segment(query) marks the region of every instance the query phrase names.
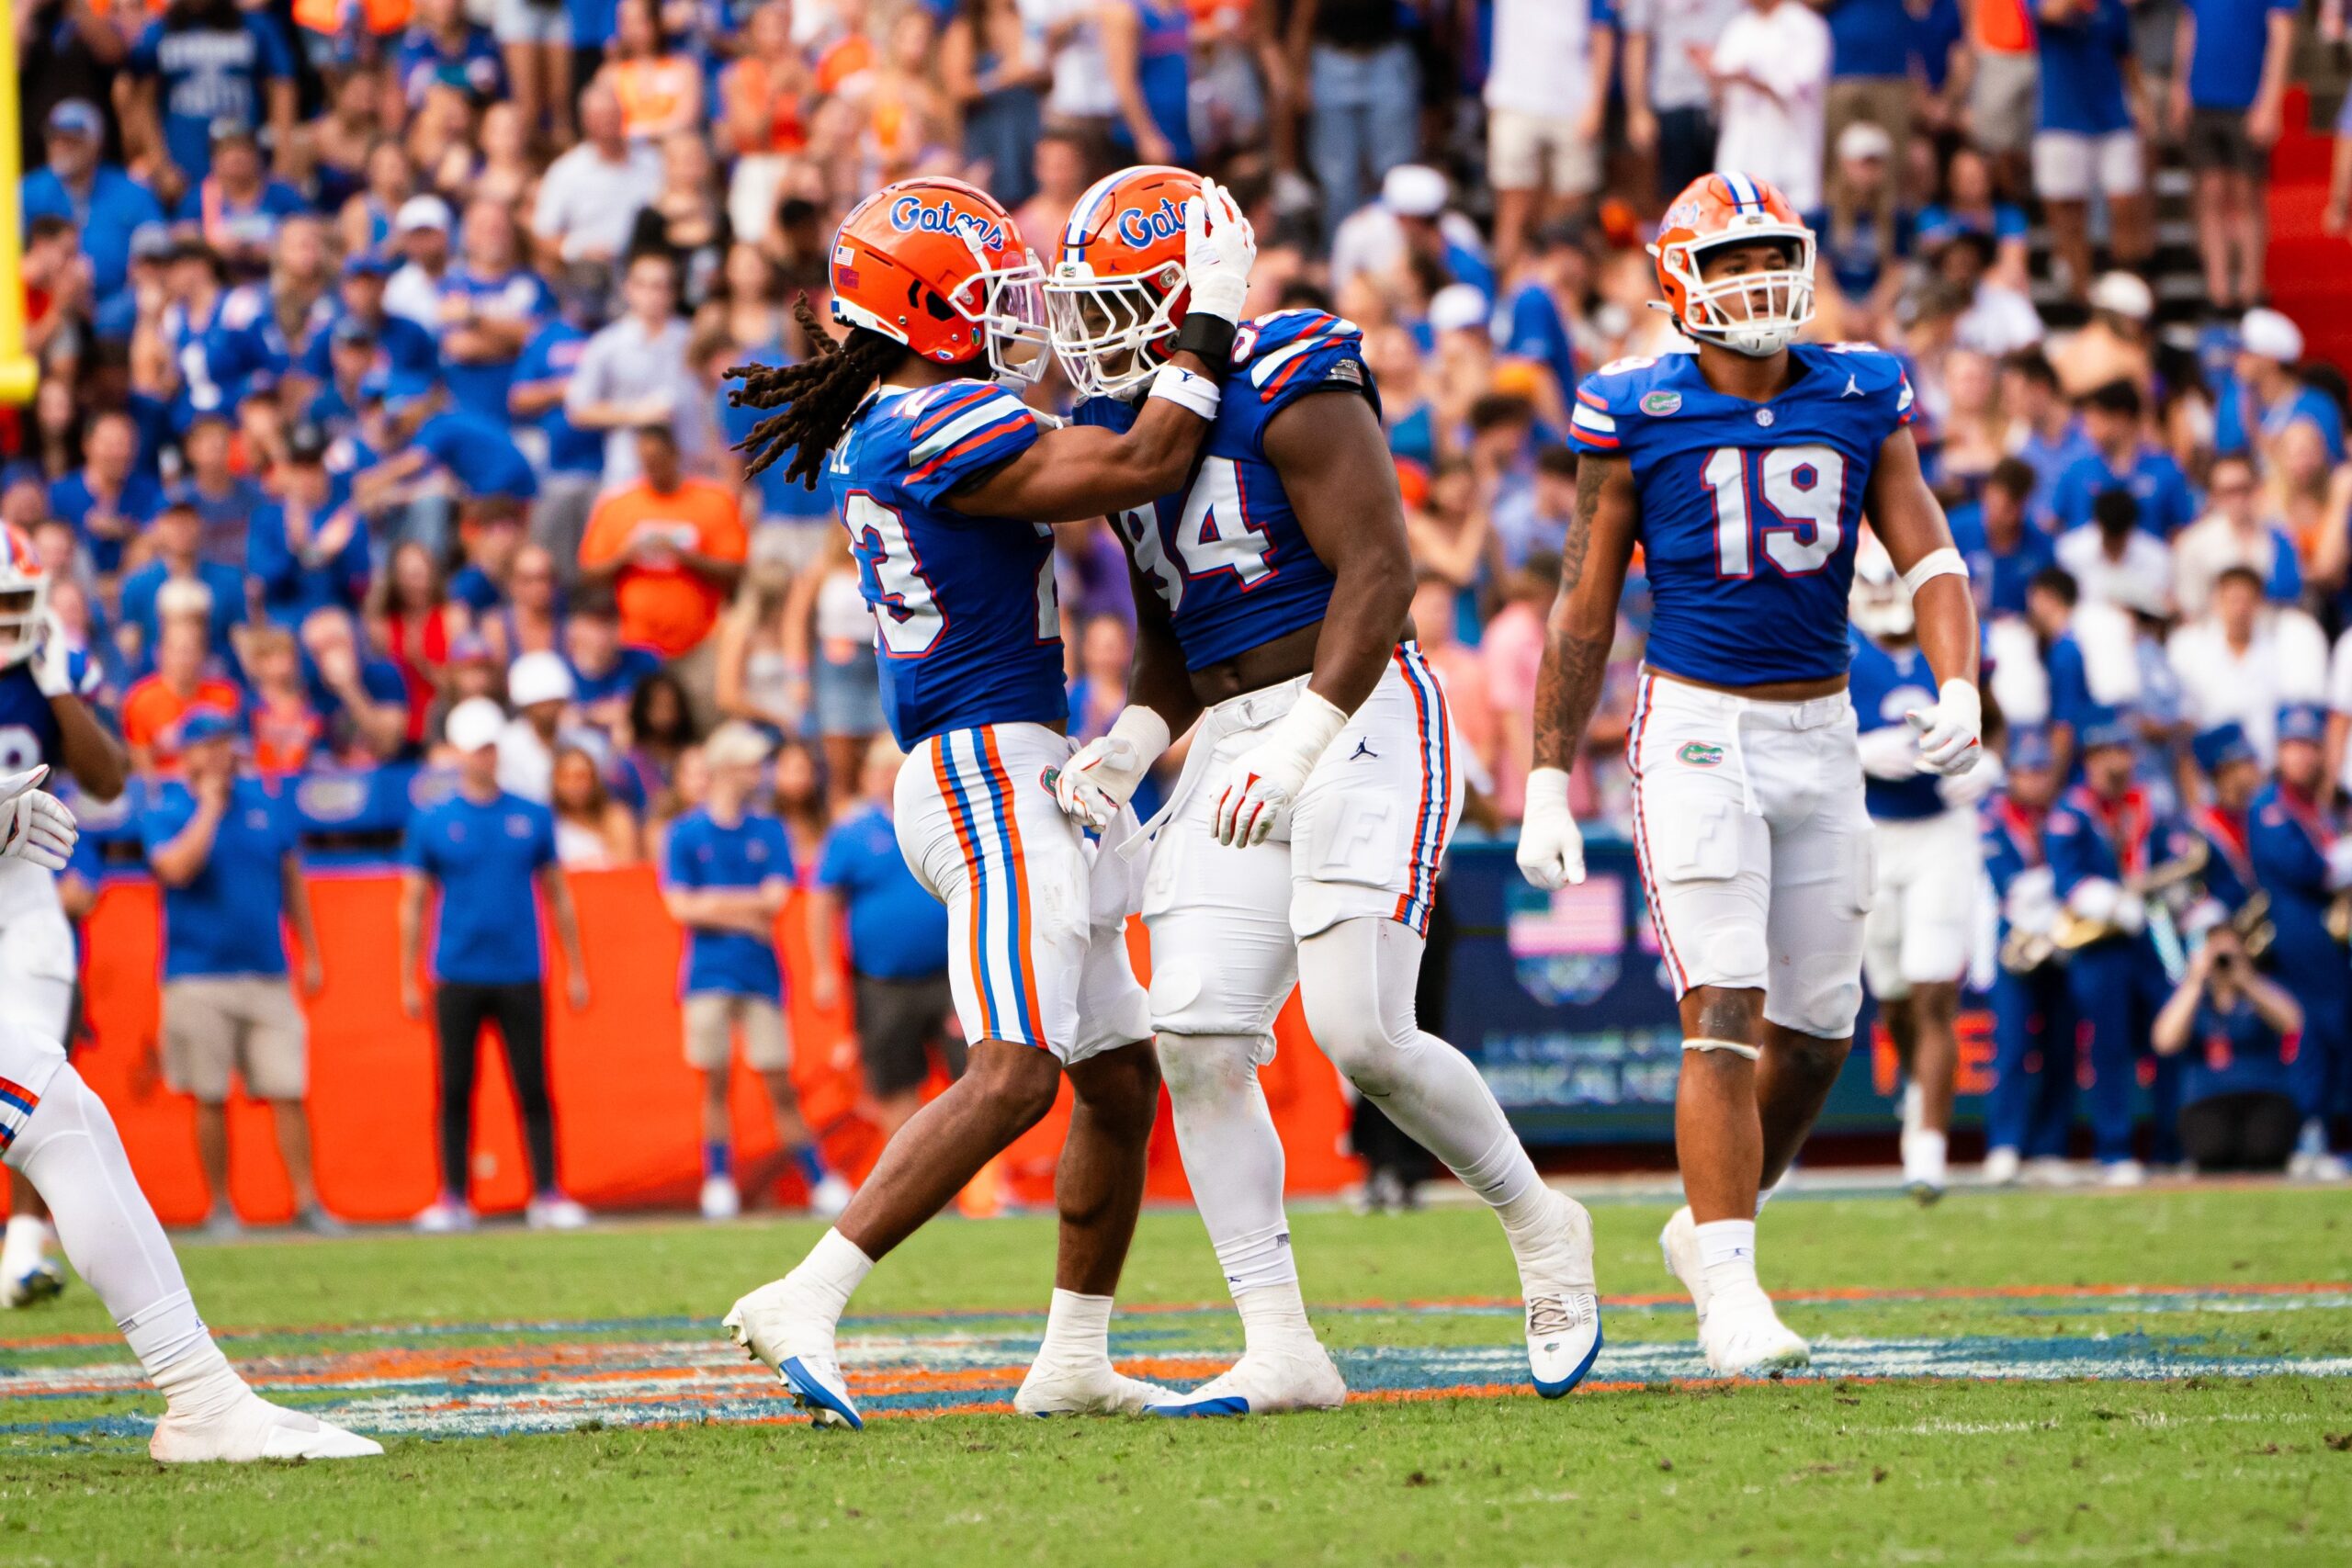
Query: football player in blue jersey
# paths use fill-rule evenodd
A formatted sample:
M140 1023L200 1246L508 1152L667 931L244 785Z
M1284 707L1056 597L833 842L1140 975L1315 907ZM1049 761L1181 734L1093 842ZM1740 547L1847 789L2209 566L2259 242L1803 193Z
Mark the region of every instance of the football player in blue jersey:
M1901 1157L1906 1190L1924 1203L1939 1200L1946 1186L1948 1141L1958 1059L1956 1021L1981 878L1975 807L2002 782L1999 760L1990 754L1964 774L1938 775L1919 768L1918 733L1904 717L1934 703L1934 677L1918 645L1910 596L1875 536L1865 536L1858 547L1851 601L1852 647L1850 686L1874 846L1876 889L1864 930L1864 976L1880 1007L1906 1079L1902 1100Z
M740 402L780 410L752 431L753 474L789 451L786 477L822 482L850 535L876 630L885 709L902 751L893 817L902 853L918 879L949 908L952 993L970 1046L966 1075L902 1126L842 1216L797 1269L737 1302L728 1326L824 1424L861 1425L835 1360L835 1326L851 1292L873 1267L1052 1106L1066 1071L1076 1102L1057 1179L1061 1238L1046 1342L1014 1404L1026 1414L1134 1412L1167 1392L1116 1373L1107 1355L1108 1314L1140 1201L1159 1080L1123 932L1131 902L1119 871L1057 807L1049 779L1071 754L1050 526L1146 503L1180 484L1216 412L1255 248L1246 222L1223 193L1208 187L1179 220L1204 301L1132 431L1052 425L989 376L1034 380L1048 348L1037 265L1002 207L958 180L915 177L871 196L846 218L831 250L832 313L852 331L838 348L801 305L818 356L797 366L745 367Z
M1057 781L1065 811L1106 830L1172 736L1198 724L1182 775L1149 841L1125 847L1146 868L1141 908L1152 940L1151 1019L1188 1179L1244 1324L1245 1353L1232 1369L1155 1414L1240 1415L1339 1405L1346 1387L1305 1314L1283 1201L1283 1153L1256 1075L1272 1055L1274 1018L1295 983L1317 1043L1351 1082L1497 1210L1521 1269L1532 1379L1545 1396L1565 1395L1588 1372L1601 1342L1588 1214L1544 1185L1483 1079L1464 1056L1416 1023L1414 998L1439 863L1462 806L1462 779L1446 698L1412 637L1408 615L1413 583L1402 508L1357 327L1325 311L1295 309L1255 319L1237 334L1227 390L1194 473L1151 505L1115 513L1135 577L1140 634L1128 705L1107 735L1080 749ZM1182 169L1142 165L1101 180L1073 207L1046 291L1057 350L1080 395L1080 422L1122 429L1143 419L1136 403L1205 296L1182 252L1179 216L1203 183Z
M0 531L0 775L43 769L69 777L94 800L111 800L120 793L127 773L127 754L94 714L86 699L100 681L98 667L69 650L47 612L48 581L28 541L14 529ZM0 860L0 1017L15 1023L47 1054L68 1044L77 970L75 941L51 871L28 861ZM47 1254L52 1235L39 1197L20 1177L11 1177L6 1238L0 1241L0 1308L53 1297L62 1286L62 1273ZM18 1076L0 1054L0 1078ZM30 1075L34 1063L14 1064Z
M1578 388L1571 426L1581 454L1577 504L1537 686L1534 753L1518 860L1532 882L1551 889L1583 878L1581 839L1568 806L1568 771L1600 691L1632 551L1641 547L1655 610L1628 745L1639 866L1686 1037L1677 1099L1677 1154L1688 1201L1660 1237L1669 1267L1692 1292L1708 1361L1726 1375L1804 1365L1810 1348L1779 1321L1755 1271L1757 1201L1785 1172L1845 1061L1860 1001L1863 924L1875 886L1849 676L1848 604L1857 539L1865 513L1911 593L1917 639L1935 680L1934 700L1904 716L1919 730L1919 766L1939 774L1966 772L1981 756L1977 627L1964 566L1919 468L1908 383L1896 358L1867 345L1794 344L1813 312L1815 236L1770 186L1733 172L1693 181L1668 209L1652 250L1665 302L1696 351L1606 365Z

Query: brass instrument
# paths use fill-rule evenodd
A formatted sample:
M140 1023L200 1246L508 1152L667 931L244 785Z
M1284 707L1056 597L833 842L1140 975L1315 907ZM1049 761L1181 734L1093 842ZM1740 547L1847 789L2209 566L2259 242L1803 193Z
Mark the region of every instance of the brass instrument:
M2256 890L2250 893L2245 902L2230 917L2229 923L2236 931L2248 961L2259 960L2276 939L2276 926L2269 914L2269 897L2267 892ZM2352 901L2338 899L2338 906L2348 920L2352 922ZM2332 908L2330 918L2332 923L2337 911Z
M2324 927L2330 936L2339 943L2352 944L2352 887L2340 892L2330 901L2324 918Z
M2211 855L2210 846L2201 837L2191 837L2182 854L2157 864L2123 884L2124 893L2151 900L2193 882L2200 876ZM2089 919L2062 906L2048 939L2056 953L2065 955L2105 940L2128 934L2111 920Z

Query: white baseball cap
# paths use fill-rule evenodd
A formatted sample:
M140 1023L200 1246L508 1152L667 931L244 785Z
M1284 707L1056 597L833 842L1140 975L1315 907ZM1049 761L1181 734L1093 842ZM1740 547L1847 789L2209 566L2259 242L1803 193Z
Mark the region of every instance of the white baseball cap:
M2271 308L2256 308L2246 312L2240 324L2240 344L2245 352L2285 365L2294 365L2302 359L2305 346L2303 333L2289 317Z
M2143 323L2153 317L2155 301L2151 287L2140 276L2128 272L2110 271L2095 279L2086 300L2093 310L2116 315Z
M460 751L476 751L494 745L506 726L507 716L496 702L485 697L474 697L462 702L450 711L445 721L444 734L450 746Z
M1383 180L1381 203L1392 212L1406 217L1427 219L1437 217L1445 208L1449 192L1446 178L1441 172L1427 165L1409 164L1391 167Z
M576 686L569 666L560 655L547 649L524 654L510 665L507 680L509 699L518 710L548 702L569 702L576 695Z
M393 226L395 232L403 233L420 230L435 230L447 232L452 226L452 213L447 202L437 196L425 194L409 197L397 210Z
M1846 125L1836 143L1836 156L1841 161L1890 157L1894 150L1894 139L1884 128L1871 121L1857 120Z
M766 734L751 725L741 721L730 721L719 726L705 741L703 749L705 761L712 766L745 765L755 766L765 761L773 749Z
M1452 283L1438 290L1430 302L1428 318L1430 328L1438 332L1488 327L1491 312L1486 295L1475 286L1464 283Z

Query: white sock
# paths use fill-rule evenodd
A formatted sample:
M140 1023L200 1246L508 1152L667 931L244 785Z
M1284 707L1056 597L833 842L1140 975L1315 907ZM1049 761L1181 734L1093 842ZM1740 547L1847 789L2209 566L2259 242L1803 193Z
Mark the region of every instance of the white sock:
M1905 1159L1905 1179L1922 1180L1940 1186L1946 1179L1948 1163L1948 1134L1922 1127L1910 1134Z
M1467 1058L1443 1040L1417 1027L1413 1000L1424 943L1419 934L1395 920L1367 917L1345 920L1301 942L1299 952L1301 991L1312 1033L1359 1090L1494 1208L1514 1242L1548 1224L1555 1212L1541 1179L1487 1085Z
M1755 1258L1757 1227L1754 1220L1724 1220L1696 1224L1695 1234L1705 1280L1711 1295L1743 1283L1752 1286L1758 1284Z
M0 1235L0 1280L14 1280L36 1267L43 1258L49 1234L47 1223L29 1213L8 1216L4 1235Z
M49 1206L66 1257L112 1315L146 1372L164 1394L170 1413L199 1419L230 1407L250 1392L217 1348L197 1312L166 1236L137 1184L115 1125L101 1101L70 1065L59 1067L9 1151L7 1162L24 1173Z
M1306 1314L1298 1285L1295 1280L1287 1284L1236 1293L1236 1303L1244 1325L1245 1352L1273 1348L1303 1339L1312 1343L1316 1337Z
M836 1325L851 1296L874 1268L874 1261L836 1229L829 1228L800 1265L789 1273L787 1280L812 1298L823 1312L829 1327Z
M1046 1327L1038 1358L1039 1361L1056 1360L1086 1362L1108 1360L1107 1333L1114 1304L1114 1297L1087 1295L1056 1288L1052 1293Z
M1283 1201L1285 1156L1252 1065L1265 1045L1261 1036L1163 1034L1157 1037L1157 1048L1188 1182L1228 1284L1238 1299L1243 1292L1287 1287L1294 1301L1297 1295L1297 1276Z

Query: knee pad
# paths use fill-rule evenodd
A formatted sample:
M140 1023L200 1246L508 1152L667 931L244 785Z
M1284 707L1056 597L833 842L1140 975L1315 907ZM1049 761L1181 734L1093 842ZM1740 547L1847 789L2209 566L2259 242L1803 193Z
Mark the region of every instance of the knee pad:
M97 1124L112 1125L103 1104L71 1065L61 1060L38 1093L13 1083L0 1087L0 1163L25 1173L39 1150L60 1136L88 1135Z
M1272 1025L1292 981L1287 974L1282 975L1280 990L1269 998L1260 988L1186 950L1164 955L1156 942L1152 974L1147 995L1150 1027L1154 1033L1200 1037L1266 1035L1271 1043Z

